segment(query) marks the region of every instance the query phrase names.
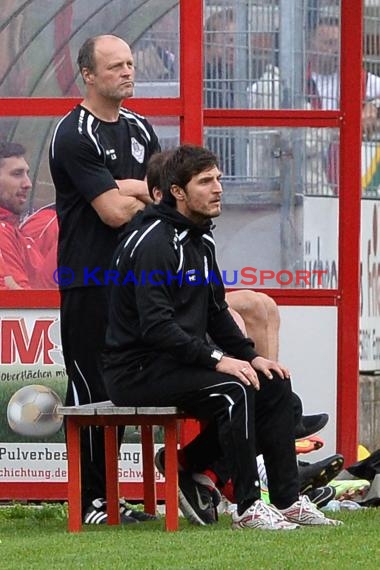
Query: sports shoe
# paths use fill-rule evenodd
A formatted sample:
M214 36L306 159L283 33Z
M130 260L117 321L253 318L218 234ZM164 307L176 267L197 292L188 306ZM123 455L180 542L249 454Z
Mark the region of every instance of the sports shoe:
M161 447L157 452L154 459L155 465L160 474L165 475L165 451L164 447Z
M198 473L196 472L191 474L194 481L200 485L206 486L210 493L214 507L217 508L221 500L222 496L220 490L216 486L213 480L204 473Z
M157 516L144 511L132 509L131 507L124 498L120 498L119 501L120 509L120 513L127 517L131 517L135 519L140 522L145 522L158 520Z
M217 510L214 501L213 492L209 490L207 486L198 483L193 479L193 475L189 472L182 471L178 473L179 487L179 506L182 513L191 523L203 526L217 522Z
M179 506L182 513L192 524L203 525L214 524L218 519L218 513L217 508L221 500L221 494L211 479L205 475L200 473L192 473L187 471L179 470L178 475L179 497ZM165 476L165 451L163 447L158 450L155 456L155 464L159 472Z
M312 489L306 493L311 501L313 503L320 509L326 506L329 502L335 498L336 494L335 488L330 485L325 486L314 489Z
M304 454L321 449L324 445L324 441L317 435L315 435L305 439L299 439L295 440L295 446L296 454Z
M93 500L90 506L86 511L83 520L84 524L107 524L106 500L102 498L98 498ZM120 506L120 524L134 524L140 522L135 518L125 513L124 507Z
M268 505L259 499L240 516L237 513L237 509L232 515L232 529L237 530L247 528L263 530L293 530L299 527L298 523L290 522L272 505Z
M363 498L367 493L370 486L371 485L369 481L363 479L345 480L335 479L329 483L335 488L336 492L336 498L340 500L345 499L355 500Z
M302 439L307 438L319 432L327 423L329 419L329 415L326 413L320 413L322 414L306 415L302 415L299 421L295 427L295 439Z
M303 526L338 526L343 524L342 521L327 518L321 511L319 511L315 504L312 503L307 495L301 495L299 500L286 509L281 509L280 511L286 519L290 522L296 523Z
M380 449L378 449L361 460L347 467L348 472L352 475L359 479L364 480L373 481L373 480L379 472L380 462Z
M299 462L298 466L299 470L300 484L300 492L303 494L314 488L326 486L342 469L344 461L344 457L338 453L316 463L311 463Z

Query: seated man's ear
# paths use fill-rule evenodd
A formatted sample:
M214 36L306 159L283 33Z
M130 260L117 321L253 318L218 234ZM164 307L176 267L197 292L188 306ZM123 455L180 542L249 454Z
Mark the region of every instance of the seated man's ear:
M173 184L171 187L171 192L174 197L177 201L183 201L185 196L185 192L183 188L182 188L177 185Z

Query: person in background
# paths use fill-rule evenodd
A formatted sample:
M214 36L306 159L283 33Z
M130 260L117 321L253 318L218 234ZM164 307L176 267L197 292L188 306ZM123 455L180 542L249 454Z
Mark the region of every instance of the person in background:
M213 109L218 108L232 109L234 105L234 72L234 47L236 40L235 14L233 8L222 10L212 13L205 23L204 70L204 107ZM234 176L236 172L236 144L228 129L220 128L212 129L208 128L205 145L220 157L221 167L226 176Z
M340 22L334 11L330 8L326 11L312 11L308 21L308 39L307 56L308 62L306 67L304 93L305 93L304 108L312 110L334 110L338 108L340 95L339 57L340 51ZM307 158L305 172L305 182L310 193L328 195L338 195L339 141L334 132L324 129L307 129L305 135L305 148ZM250 88L249 104L252 108L261 109L281 108L283 100L281 71L279 67L268 64L261 77ZM367 72L363 69L361 85L363 102L362 111L362 131L364 140L370 140L379 127L378 112L380 105L380 77Z
M32 185L29 175L29 166L25 158L26 149L20 144L16 142L0 142L0 245L1 253L0 276L0 289L46 289L51 287L53 282L50 267L45 256L40 250L37 243L30 237L24 234L20 225L20 221L26 209Z
M22 222L20 226L20 230L24 236L34 241L45 260L44 266L50 282L50 288L57 289L57 283L55 277L55 272L57 268L57 253L58 231L58 222L56 214L55 203L42 207L26 217Z

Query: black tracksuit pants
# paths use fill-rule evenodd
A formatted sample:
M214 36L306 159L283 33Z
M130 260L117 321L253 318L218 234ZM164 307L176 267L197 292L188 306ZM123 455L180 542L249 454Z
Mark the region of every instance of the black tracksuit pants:
M199 367L178 365L176 361L155 353L149 360L115 368L106 368L105 381L109 396L116 405L174 405L202 420L209 420L206 429L185 448L186 457L195 470L202 470L210 466L217 474L223 484L231 477L238 504L260 498L260 484L257 470L256 455L262 452L265 462L271 501L279 508L285 508L298 499L299 486L294 437L294 412L290 380L281 380L276 374L272 380L268 380L263 374L259 374L261 388L258 392L251 386L245 386L233 376Z
M68 379L65 405L78 405L108 400L102 375L101 356L104 345L108 311L105 287L84 287L61 292L61 331L62 347ZM82 430L81 437L82 508L84 511L96 497L105 497L105 466L103 429L91 426Z

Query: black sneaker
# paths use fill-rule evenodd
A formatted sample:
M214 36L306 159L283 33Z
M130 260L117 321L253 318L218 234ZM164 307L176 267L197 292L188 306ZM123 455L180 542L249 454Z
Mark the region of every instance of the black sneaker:
M316 488L311 490L306 493L311 501L313 503L320 509L327 505L329 501L333 500L336 495L336 489L330 485L325 486Z
M326 413L320 413L322 414L308 415L302 415L299 421L295 427L295 439L304 439L313 435L319 432L327 423L329 419L329 415Z
M157 452L154 459L156 467L160 474L165 475L165 452L164 447L161 447Z
M119 500L120 509L120 513L127 517L131 517L135 519L139 522L146 522L158 520L158 516L143 511L132 509L130 505L126 501L125 499L121 498Z
M90 506L86 511L83 520L84 524L106 524L107 522L106 501L102 498L98 498L93 500ZM140 522L135 518L126 514L123 507L121 505L120 510L120 524L132 524Z
M206 486L195 482L191 473L183 471L178 473L179 485L179 506L182 513L191 523L203 526L217 522L217 512L215 507L212 492Z
M179 470L178 474L179 494L179 507L184 516L193 524L203 525L214 524L218 519L217 507L220 503L221 497L220 493L211 480L202 474ZM155 455L155 464L159 472L165 476L165 451L163 446ZM214 488L210 491L209 486Z
M344 461L344 457L338 453L316 463L311 463L299 462L299 467L300 489L301 494L304 494L314 488L326 486L342 469Z

